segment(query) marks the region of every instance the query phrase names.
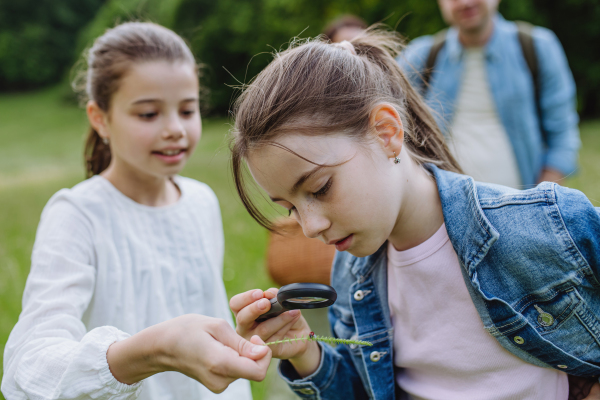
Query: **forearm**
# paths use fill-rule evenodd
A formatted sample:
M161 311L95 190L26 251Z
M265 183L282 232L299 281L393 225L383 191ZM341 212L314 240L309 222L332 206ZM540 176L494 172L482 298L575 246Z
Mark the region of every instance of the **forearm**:
M128 384L133 384L158 373L174 369L170 362L170 358L167 351L168 347L165 343L167 341L164 322L145 329L134 335L124 340L112 344L107 351L107 360L111 372L115 378L120 382Z

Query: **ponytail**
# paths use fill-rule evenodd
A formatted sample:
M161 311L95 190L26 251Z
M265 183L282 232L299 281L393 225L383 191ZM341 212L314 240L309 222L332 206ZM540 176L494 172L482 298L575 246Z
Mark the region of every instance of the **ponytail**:
M86 141L84 151L86 178L89 178L102 172L109 166L111 159L111 153L109 144L104 142L98 133L94 128L90 127L90 129Z
M445 170L462 173L460 166L448 149L445 139L434 118L431 111L420 94L414 89L399 66L395 59L404 48L403 42L397 33L383 30L381 25L376 25L369 28L366 33L355 38L351 42L358 56L363 55L382 70L388 78L395 96L399 99L404 98L405 115L408 123L407 136L407 148L417 163L432 163Z
M290 48L275 55L275 59L246 87L236 102L234 109L235 125L233 133L231 162L236 188L245 207L257 222L268 229L272 229L268 220L258 209L247 194L243 161L250 149L273 142L280 135L291 132L309 135L327 135L343 132L347 135L358 140L369 140L369 119L371 112L376 105L384 102L393 105L399 114L404 126L405 147L417 164L431 163L447 171L462 172L448 148L443 135L425 102L408 81L395 59L404 46L397 33L376 26L368 29L348 43L332 44L319 39L293 42Z

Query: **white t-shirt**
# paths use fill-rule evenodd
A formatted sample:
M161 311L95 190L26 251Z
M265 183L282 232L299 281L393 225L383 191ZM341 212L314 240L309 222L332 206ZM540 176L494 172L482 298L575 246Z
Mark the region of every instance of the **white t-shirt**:
M448 237L444 224L434 235L422 244L405 251L397 251L392 245L388 244L388 298L394 333L394 365L399 368L396 377L397 384L410 395L410 400L567 400L569 389L567 376L564 372L543 368L527 363L506 350L486 331L468 292L457 256Z
M472 176L477 181L499 184L515 188L521 188L521 178L515 154L505 129L500 120L491 92L485 68L485 55L482 48L466 48L463 53L464 70L462 76L462 80L451 127L451 134L447 142L450 149L466 175Z
M95 176L69 189L62 189L50 199L42 214L33 250L31 267L23 297L23 309L5 347L2 391L7 399L144 399L252 399L248 381L235 381L222 395L215 395L198 382L176 372L160 373L134 385L121 384L111 374L106 359L107 348L112 344L153 325L187 313L194 313L226 319L232 325L226 292L221 278L224 242L218 201L210 188L204 184L188 178L174 177L182 195L175 204L163 207L151 207L139 204L124 195L103 177Z

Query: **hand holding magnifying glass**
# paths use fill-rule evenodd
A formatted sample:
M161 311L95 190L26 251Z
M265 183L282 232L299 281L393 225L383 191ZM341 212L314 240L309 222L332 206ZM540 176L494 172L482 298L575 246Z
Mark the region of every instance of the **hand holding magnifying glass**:
M258 317L255 321L260 323L281 314L286 311L296 309L311 309L327 307L332 305L337 300L337 293L331 286L315 283L294 283L280 288L276 297L270 300L271 305L271 309L267 312Z

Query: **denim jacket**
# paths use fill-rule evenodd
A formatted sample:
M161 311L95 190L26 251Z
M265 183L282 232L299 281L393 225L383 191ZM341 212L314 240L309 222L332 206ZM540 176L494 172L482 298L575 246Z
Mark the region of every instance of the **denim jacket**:
M436 179L448 235L459 260L465 283L485 328L504 348L525 361L541 367L552 368L577 376L600 376L600 208L595 208L581 192L545 182L532 189L521 191L497 185L474 182L472 178L426 165ZM395 383L393 347L393 333L387 296L387 256L385 243L375 254L359 259L346 252L337 253L332 272L332 284L339 295L328 314L335 337L364 340L374 343L372 347L322 345L321 362L316 372L302 380L288 361L280 362L280 374L300 397L311 399L399 399L403 395ZM553 317L551 325L539 323L536 306Z
M498 13L494 20L494 31L485 48L485 65L491 92L499 117L512 144L524 187L532 187L537 181L543 168L548 167L559 171L565 175L573 173L577 167L578 150L580 146L574 81L561 45L552 31L536 26L532 31L534 47L538 62L539 92L538 96L539 112L537 107L532 76L524 57L518 38L516 23L504 20ZM444 45L437 56L435 66L430 79L430 87L424 95L427 103L433 110L439 126L445 131L451 124L464 70L463 59L463 48L458 38L458 31L454 28L449 28ZM422 87L419 77L425 66L433 41L433 36L423 36L412 41L405 51L398 58L398 62L415 87ZM546 144L542 139L541 128L546 135Z

